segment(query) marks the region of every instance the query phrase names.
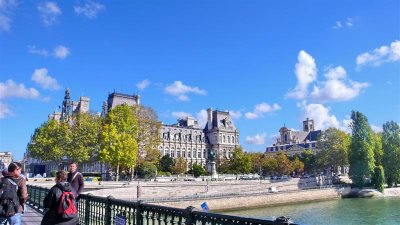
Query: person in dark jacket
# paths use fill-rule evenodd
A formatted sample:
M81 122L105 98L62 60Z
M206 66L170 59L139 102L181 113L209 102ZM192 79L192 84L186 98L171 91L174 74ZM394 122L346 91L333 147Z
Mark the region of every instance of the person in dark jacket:
M63 191L71 191L76 197L76 191L72 187L70 183L66 182L67 178L67 173L63 170L57 172L55 180L56 184L50 190L46 196L43 202L44 208L48 208L48 210L43 217L41 225L76 225L78 222L78 217L71 219L67 220L62 218L62 215L57 212L58 208L61 198Z
M70 165L70 171L69 171L67 180L72 186L74 188L78 195L77 196L81 194L84 188L84 184L83 175L79 172L77 170L77 164L73 162L71 162Z
M9 224L14 225L21 225L22 223L22 215L24 211L24 205L28 198L27 188L25 180L20 176L22 168L21 164L17 162L11 162L9 166L8 167L8 172L4 172L4 169L3 172L3 176L1 183L3 183L5 179L9 179L16 183L18 187L17 193L19 201L19 207L17 213L12 216L8 217L7 218Z

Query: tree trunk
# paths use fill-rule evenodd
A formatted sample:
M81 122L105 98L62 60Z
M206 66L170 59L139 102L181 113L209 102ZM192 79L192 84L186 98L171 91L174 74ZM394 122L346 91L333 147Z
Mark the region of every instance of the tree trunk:
M116 173L116 180L118 183L119 179L119 164L117 164Z

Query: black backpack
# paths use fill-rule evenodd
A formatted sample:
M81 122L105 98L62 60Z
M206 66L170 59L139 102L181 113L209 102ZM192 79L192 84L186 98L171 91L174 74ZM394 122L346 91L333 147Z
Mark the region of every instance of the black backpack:
M18 193L17 195L18 190L18 186L16 182L9 178L5 178L5 177L1 179L0 186L0 217L8 217L13 216L16 212L17 214L20 205L19 200Z

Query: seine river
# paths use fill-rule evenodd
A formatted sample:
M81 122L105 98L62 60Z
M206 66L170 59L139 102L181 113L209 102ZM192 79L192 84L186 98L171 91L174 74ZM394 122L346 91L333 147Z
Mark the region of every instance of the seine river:
M328 201L310 203L296 204L284 206L269 207L234 211L226 211L222 213L226 214L271 219L284 215L289 217L296 223L307 225L318 225L322 224L331 225L354 224L359 225L396 224L400 224L400 197L389 197L387 198L357 199L343 199Z

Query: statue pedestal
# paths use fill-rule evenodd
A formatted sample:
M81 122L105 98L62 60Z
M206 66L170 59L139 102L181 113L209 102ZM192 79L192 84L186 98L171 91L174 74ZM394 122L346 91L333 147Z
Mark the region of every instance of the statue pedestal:
M211 177L215 177L217 174L216 167L216 163L214 162L208 162L207 165L207 171L213 176Z

